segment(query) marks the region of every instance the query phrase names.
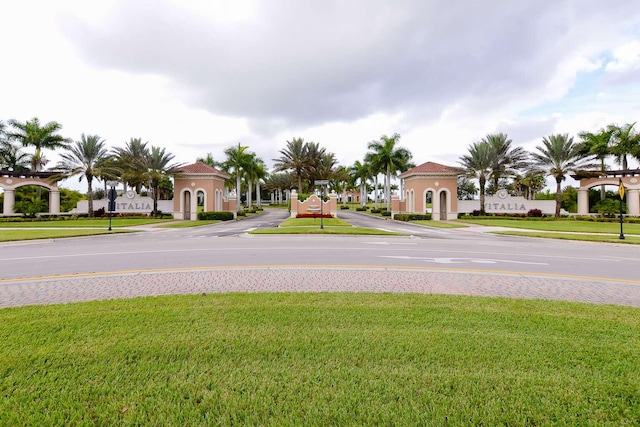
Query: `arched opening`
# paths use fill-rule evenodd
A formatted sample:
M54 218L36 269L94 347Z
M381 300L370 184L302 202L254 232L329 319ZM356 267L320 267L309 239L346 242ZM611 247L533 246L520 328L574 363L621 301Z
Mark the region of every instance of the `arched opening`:
M198 213L206 211L205 210L205 195L204 191L200 190L198 190L196 194L197 202L197 211Z
M186 190L183 194L183 219L186 220L191 220L191 192Z
M434 194L432 190L426 190L422 208L421 213L433 213L433 203L434 199L433 194Z
M4 204L4 198L12 197L12 206L8 207L7 212L2 213L6 215L19 214L26 216L33 217L39 214L50 212L50 199L51 191L46 187L38 185L25 185L17 187L13 190L5 190L3 194L3 206Z

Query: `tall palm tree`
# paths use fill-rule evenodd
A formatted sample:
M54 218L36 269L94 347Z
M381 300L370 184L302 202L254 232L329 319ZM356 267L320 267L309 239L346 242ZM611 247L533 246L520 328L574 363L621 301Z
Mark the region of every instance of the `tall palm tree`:
M249 153L250 157L244 169L244 173L247 183L247 205L250 209L252 205L252 198L253 184L256 183L256 197L259 206L260 197L259 190L259 182L266 174L263 160L261 158L257 157L255 153Z
M142 167L144 170L142 177L147 183L148 188L151 190L153 201L153 208L152 215L157 217L158 211L157 207L161 180L167 178L172 175L178 175L181 164L177 163L171 163L175 157L172 153L167 153L165 148L152 146L142 161Z
M28 120L23 123L16 120L10 120L9 124L13 129L5 133L10 140L15 140L25 147L34 147L35 151L31 159L31 171L41 171L43 167L47 162L43 155L43 150L47 149L52 150L66 147L70 141L57 133L63 128L60 124L54 121L42 125L37 117L30 120Z
M622 125L610 124L607 129L611 134L611 152L615 157L618 164L620 164L623 170L628 170L628 156L635 153L640 145L640 135L633 129L636 123Z
M555 216L560 217L562 188L561 183L566 179L566 175L572 171L591 168L593 165L581 153L581 147L579 143L574 142L573 137L569 137L568 134L556 134L543 138L542 145L536 147L537 152L532 153L532 157L539 168L545 171L556 180L556 203Z
M100 168L108 157L108 151L105 145L105 141L97 135L88 135L82 134L81 139L65 149L67 151L61 154L61 159L56 168L63 171L61 175L65 178L79 175L80 182L84 176L87 181L87 189L88 213L89 217L93 217L93 179L101 174L109 172Z
M315 142L307 142L305 145L304 153L306 160L306 165L303 171L303 178L308 182L309 188L313 188L316 179L330 179L328 178L321 178L318 174L320 169L325 169L324 173L327 174L327 164L332 163L331 158L324 158L327 153L325 148L321 147L319 143ZM328 169L330 170L333 164L331 164ZM329 153L333 157L333 153ZM335 163L335 159L333 159L333 163Z
M507 134L499 133L487 135L481 142L487 143L490 147L492 152L491 154L492 160L490 178L492 180L494 189L498 191L500 179L507 176L514 176L518 170L524 167L528 158L528 153L521 147L511 148L512 140L507 138Z
M358 160L356 160L352 166L348 168L348 172L354 180L354 184L359 182L361 201L361 206L365 206L367 199L367 194L366 190L367 182L371 175L369 168L369 165L366 161L363 163Z
M488 143L481 141L471 144L468 148L468 153L460 157L459 162L466 171L466 175L470 178L478 179L479 184L480 202L480 214L485 216L485 195L486 181L490 176L492 164L492 149Z
M150 154L148 146L148 142L144 142L139 138L132 138L126 143L124 148L114 148L113 152L116 158L117 167L121 170L121 179L124 184L135 189L137 193L140 193L145 181L144 175L146 171L145 166L146 160Z
M606 172L606 158L612 154L610 143L612 135L611 130L601 129L598 133L584 132L578 133L581 140L580 147L580 154L586 156L590 156L600 161L600 169L602 173ZM600 192L600 196L601 200L605 200L606 196L605 185L601 185Z
M225 169L231 176L235 176L236 184L236 195L237 199L236 206L236 211L240 213L241 179L243 172L251 162L253 154L248 150L248 146L242 146L239 142L237 146L233 146L223 151L226 156L226 159L223 164Z
M301 193L302 189L302 177L303 173L309 166L309 159L307 155L307 151L308 147L303 138L293 138L291 141L287 141L286 148L279 151L282 156L274 160L274 172L280 172L290 170L295 172L298 183L298 192Z
M387 207L390 210L391 202L391 176L396 174L396 172L405 168L412 157L411 153L407 149L396 146L400 138L400 134L396 133L389 137L386 135L381 136L380 141L373 141L369 143L367 147L373 155L371 158L373 161L374 170L377 169L385 174L385 195Z

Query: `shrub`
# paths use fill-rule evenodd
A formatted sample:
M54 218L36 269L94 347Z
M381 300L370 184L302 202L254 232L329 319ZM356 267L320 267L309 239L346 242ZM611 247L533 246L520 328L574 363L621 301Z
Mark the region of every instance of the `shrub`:
M347 205L341 205L340 208L342 210L348 210L351 208Z
M333 215L332 215L328 213L324 214L316 213L298 213L295 218L333 218Z
M542 217L543 215L542 211L539 209L530 209L527 214L528 217Z
M481 212L479 211L481 210L473 210L472 213L473 216L479 216Z
M106 215L106 212L104 207L94 210L93 216L98 218L102 217Z
M386 217L390 217L392 215L391 211L390 211L385 210L381 212L381 215Z
M367 211L368 209L368 207L364 206L359 206L354 210L359 211Z
M374 209L376 208L372 209L371 208L370 212L376 214L380 213L382 211L379 209Z
M400 221L404 221L423 220L431 220L431 214L410 214L404 213L406 214L396 214L393 218Z
M198 220L220 220L224 221L233 220L234 216L232 212L222 211L216 211L212 212L202 212L198 213Z

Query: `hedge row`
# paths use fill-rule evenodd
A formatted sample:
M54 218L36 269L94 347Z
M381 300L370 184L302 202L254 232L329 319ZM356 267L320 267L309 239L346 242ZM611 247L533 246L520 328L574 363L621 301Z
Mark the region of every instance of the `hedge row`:
M295 218L333 218L333 215L329 214L311 213L298 213Z
M222 211L217 211L213 212L202 212L198 213L198 220L219 220L226 221L234 219L234 215L232 212Z
M401 221L425 220L431 220L431 214L395 214L394 219Z

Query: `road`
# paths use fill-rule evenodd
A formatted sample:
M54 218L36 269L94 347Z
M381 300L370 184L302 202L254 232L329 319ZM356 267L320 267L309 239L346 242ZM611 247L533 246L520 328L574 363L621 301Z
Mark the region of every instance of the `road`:
M640 248L632 245L577 242L495 235L479 232L478 228L440 229L381 219L350 212L339 212L340 216L356 225L403 232L409 236L373 236L251 235L246 232L258 228L275 226L287 217L287 212L273 209L252 218L194 228L176 229L155 228L147 232L31 242L15 242L0 245L0 306L60 301L41 296L31 300L15 295L26 292L20 286L63 281L84 280L88 277L127 277L130 283L134 274L145 275L175 273L196 275L206 271L225 272L234 271L231 290L246 289L245 285L277 271L279 276L268 280L277 282L286 275L299 275L308 272L332 271L331 275L318 274L318 280L296 279L318 284L320 290L335 289L323 282L325 276L333 282L353 282L356 272L376 272L361 280L382 280L386 286L369 290L378 291L399 291L406 288L393 287L396 279L403 275L417 274L423 284L427 272L432 287L451 280L454 273L467 287L461 291L447 288L444 293L464 293L470 284L487 281L487 287L500 283L501 290L479 292L479 294L567 299L640 305L640 282L637 267L640 257ZM544 286L544 293L524 291L533 286ZM519 291L513 295L508 285L516 283ZM581 286L586 295L572 296ZM553 284L565 286L561 292ZM282 290L300 290L294 286ZM417 280L407 278L408 285ZM309 290L319 290L314 284Z

